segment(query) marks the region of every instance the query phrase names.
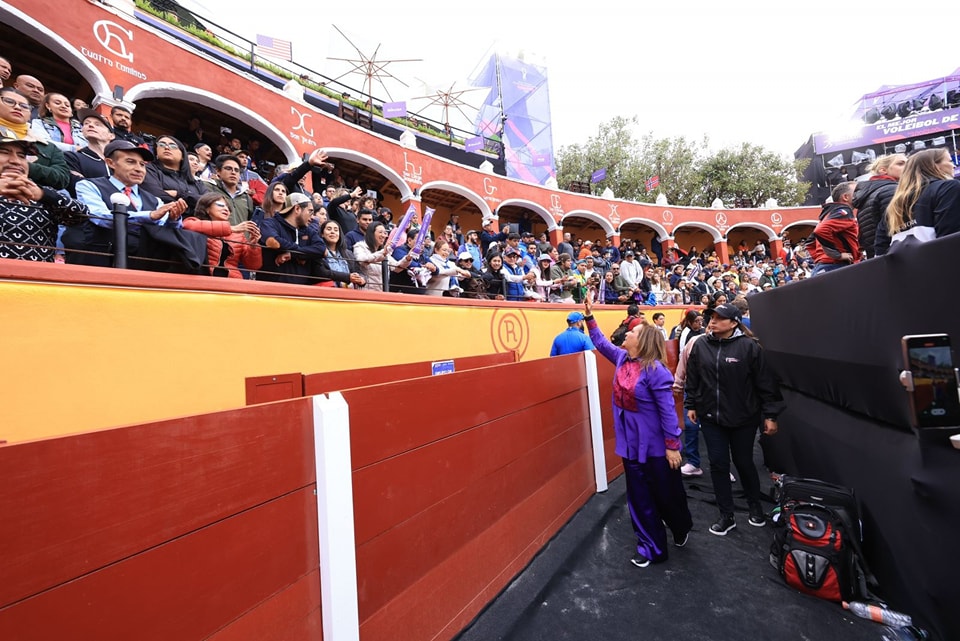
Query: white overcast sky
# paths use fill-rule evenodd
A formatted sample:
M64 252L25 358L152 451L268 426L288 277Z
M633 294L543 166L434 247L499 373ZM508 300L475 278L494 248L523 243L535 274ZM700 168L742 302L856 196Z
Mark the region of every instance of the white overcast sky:
M348 68L328 57L352 57L350 46L330 25L337 25L368 57L379 46L378 60L419 59L423 62L389 64L388 69L411 86L409 90L393 84L393 99L406 99L412 111L424 102L409 99L427 93L421 85L467 88L466 79L495 48L525 52L526 59L547 66L555 147L583 142L598 131L599 124L615 116L639 117L638 136L651 130L656 136L709 136L714 148L747 141L789 156L813 133L841 128L860 97L884 84L908 84L948 75L960 66L946 30L941 37L934 25L956 14L956 3L935 0L916 7L881 1L872 3L807 1L802 3L745 0L668 2L653 7L637 1L593 0L571 4L498 0L459 2L423 0L413 2L374 0L358 3L278 0L253 6L234 0L181 0L184 5L251 40L258 33L292 41L295 61L333 78ZM358 89L364 82L358 75L343 80ZM463 96L477 107L483 91Z

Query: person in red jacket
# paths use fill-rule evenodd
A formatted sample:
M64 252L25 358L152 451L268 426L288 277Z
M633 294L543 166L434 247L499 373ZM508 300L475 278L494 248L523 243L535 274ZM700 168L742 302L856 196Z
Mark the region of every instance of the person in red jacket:
M820 215L820 221L814 231L813 241L808 248L816 264L811 276L832 271L857 262L860 256L859 237L859 226L851 205L856 182L845 182L835 187L831 195L833 202L825 204Z
M183 228L207 235L207 246L208 258L206 268L211 275L241 278L240 265L245 269L256 271L262 267L262 255L259 241L261 234L258 226L253 221L245 221L232 226L229 221L230 209L223 194L216 192L208 192L201 196L195 208L194 215L183 219Z

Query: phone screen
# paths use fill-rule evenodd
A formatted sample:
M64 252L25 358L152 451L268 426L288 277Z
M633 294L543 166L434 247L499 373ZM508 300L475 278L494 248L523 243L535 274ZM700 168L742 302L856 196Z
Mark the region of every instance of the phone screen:
M917 427L940 427L960 425L960 396L953 364L949 337L945 335L904 337L906 351L907 365L912 374L914 389L912 401Z

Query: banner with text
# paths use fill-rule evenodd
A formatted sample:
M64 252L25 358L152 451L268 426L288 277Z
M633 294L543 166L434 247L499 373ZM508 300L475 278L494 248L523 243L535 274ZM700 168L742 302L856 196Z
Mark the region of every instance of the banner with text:
M817 154L840 151L934 134L960 128L960 108L915 114L907 117L877 123L863 127L859 132L844 135L818 134L814 135L814 147Z

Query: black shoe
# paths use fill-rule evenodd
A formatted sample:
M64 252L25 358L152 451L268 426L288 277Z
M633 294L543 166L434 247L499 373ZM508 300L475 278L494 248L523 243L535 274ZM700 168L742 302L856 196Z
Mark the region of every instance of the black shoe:
M766 519L760 504L751 504L749 507L749 515L748 522L751 526L760 527L764 527L766 523Z
M689 531L681 537L674 537L674 545L679 548L684 547L688 541L689 535Z
M631 559L631 563L637 567L642 568L648 567L651 563L650 559L647 558L639 553L638 553Z
M709 531L712 534L720 536L725 536L728 532L736 527L735 519L733 515L721 515L719 519L715 523L710 526Z

